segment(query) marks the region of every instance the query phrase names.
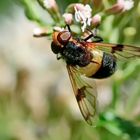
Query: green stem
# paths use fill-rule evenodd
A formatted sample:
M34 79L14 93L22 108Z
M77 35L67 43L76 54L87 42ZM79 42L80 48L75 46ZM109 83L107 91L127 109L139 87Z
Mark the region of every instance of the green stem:
M39 13L38 15L38 11L37 13L36 10L34 9L36 9L34 1L24 0L19 2L24 6L25 10L25 15L26 13L27 18L40 24L41 25L45 25L45 22L41 19Z

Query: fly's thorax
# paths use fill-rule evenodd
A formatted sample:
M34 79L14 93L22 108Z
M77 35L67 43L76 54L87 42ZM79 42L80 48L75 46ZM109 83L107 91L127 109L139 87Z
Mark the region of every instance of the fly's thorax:
M74 43L76 42L70 41L64 46L64 47L61 53L61 54L65 60L67 64L74 66L76 66L76 65L80 67L84 67L89 64L92 58L92 55L90 51L89 51L84 47L79 44Z
M96 73L100 68L102 64L103 54L103 52L102 51L97 49L93 49L91 52L92 56L92 60L91 61L88 65L84 67L80 67L79 69L81 73L88 77L90 77Z

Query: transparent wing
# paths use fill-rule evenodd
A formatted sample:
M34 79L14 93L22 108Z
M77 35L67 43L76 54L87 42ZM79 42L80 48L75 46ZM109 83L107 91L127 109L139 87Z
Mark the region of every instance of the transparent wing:
M84 118L87 122L88 124L92 125L97 111L96 109L97 107L97 93L95 81L89 82L87 82L85 77L82 77L82 76L79 71L78 68L79 67L67 65L67 68L68 72L72 85L78 105L82 114Z
M135 58L140 58L140 47L138 47L127 45L116 44L104 43L94 43L95 47L96 45L98 49L99 47L99 49L104 51L107 52L114 54L117 58L124 58L128 59Z

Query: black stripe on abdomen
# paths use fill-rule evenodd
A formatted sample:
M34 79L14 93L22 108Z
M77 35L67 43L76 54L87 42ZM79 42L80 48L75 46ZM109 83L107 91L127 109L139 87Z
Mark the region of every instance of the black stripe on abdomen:
M102 64L99 70L93 75L91 77L100 79L109 77L110 76L116 71L116 60L115 56L112 55L108 53L104 52L103 55Z

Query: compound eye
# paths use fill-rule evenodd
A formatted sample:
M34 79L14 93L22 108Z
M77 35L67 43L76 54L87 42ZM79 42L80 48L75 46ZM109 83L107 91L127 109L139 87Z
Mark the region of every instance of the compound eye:
M71 33L68 31L62 31L64 32L60 32L57 37L58 40L60 44L64 45L67 44L71 37Z

